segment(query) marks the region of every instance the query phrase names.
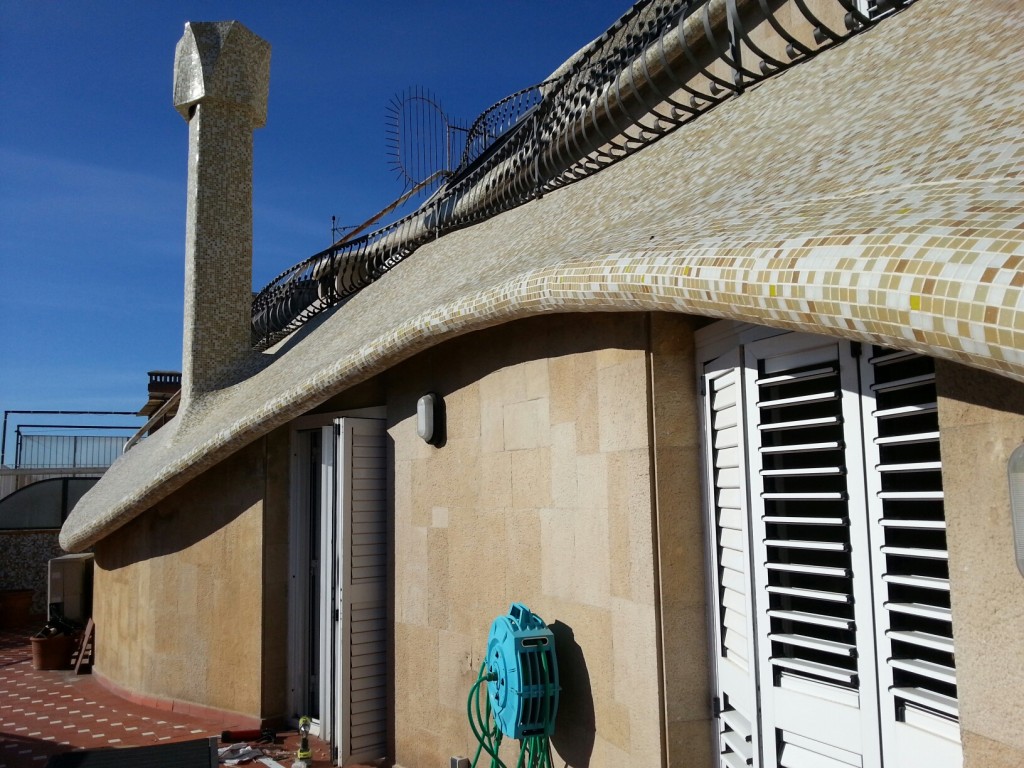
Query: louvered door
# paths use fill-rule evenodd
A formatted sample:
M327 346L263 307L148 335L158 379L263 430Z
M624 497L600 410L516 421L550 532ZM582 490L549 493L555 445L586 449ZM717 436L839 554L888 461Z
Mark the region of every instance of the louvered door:
M720 727L720 764L794 768L914 768L955 768L961 765L938 436L932 361L917 355L872 349L833 339L755 329L702 370L708 499L709 563L712 570L713 642L722 712ZM719 354L724 346L720 332L712 341Z
M386 690L387 686L386 629L387 529L385 486L385 433L383 421L374 419L344 418L338 420L338 508L337 565L339 576L338 607L338 674L337 739L340 764L356 761L369 761L386 756L387 722Z
M887 757L892 765L926 765L930 768L955 768L962 764L952 629L937 410L933 360L921 356L874 347L862 359L862 382L873 397L865 399L865 452L873 539L876 627L880 664L882 735Z
M759 627L757 643L765 765L806 766L878 766L877 709L870 578L854 577L870 573L860 441L860 407L856 368L846 343L819 337L789 334L746 345L747 388L755 610Z
M713 532L713 540L709 544L715 571L715 588L712 598L715 619L713 626L718 688L716 694L720 704L719 741L720 764L724 768L738 768L753 764L758 748L755 728L757 712L749 557L749 516L746 485L747 470L743 423L743 380L738 353L734 351L705 366L704 372L706 445L705 463L707 487L712 490L709 508L708 530Z

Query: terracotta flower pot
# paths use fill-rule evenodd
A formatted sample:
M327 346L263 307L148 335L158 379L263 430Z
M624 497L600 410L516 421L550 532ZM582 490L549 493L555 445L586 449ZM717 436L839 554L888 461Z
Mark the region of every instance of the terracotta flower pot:
M72 665L72 658L76 645L76 638L69 635L54 635L47 637L33 636L31 640L32 650L32 665L37 670L47 670L70 669Z

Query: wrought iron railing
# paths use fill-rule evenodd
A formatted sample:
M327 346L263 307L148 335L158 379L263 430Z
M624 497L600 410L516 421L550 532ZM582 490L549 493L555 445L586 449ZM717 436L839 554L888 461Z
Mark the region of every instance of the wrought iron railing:
M374 281L430 240L483 220L597 172L648 145L751 86L842 41L914 1L905 0L639 0L603 34L544 83L513 93L486 111L471 125L461 163L442 187L413 213L363 236L342 241L283 272L255 296L252 313L254 345L261 348L269 346L324 309L341 302Z

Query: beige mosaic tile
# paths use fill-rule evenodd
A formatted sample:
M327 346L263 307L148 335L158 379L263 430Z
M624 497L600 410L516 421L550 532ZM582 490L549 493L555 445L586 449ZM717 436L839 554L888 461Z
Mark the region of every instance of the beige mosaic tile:
M951 359L1024 381L1024 130L1024 7L995 0L965 2L923 0L866 33L732 100L621 163L556 193L426 246L382 280L272 349L239 375L238 384L197 397L176 420L121 459L73 511L60 540L71 551L87 547L240 447L336 393L448 337L533 314L574 311L668 311L733 319L869 341Z

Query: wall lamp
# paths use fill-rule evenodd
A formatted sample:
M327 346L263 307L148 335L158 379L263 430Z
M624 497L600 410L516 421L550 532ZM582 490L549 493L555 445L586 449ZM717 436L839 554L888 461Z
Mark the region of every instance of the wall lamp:
M1016 562L1019 571L1024 577L1024 443L1013 451L1008 461L1008 470L1011 516L1013 528L1014 546Z
M445 409L443 399L435 393L427 393L417 400L417 435L429 444L439 447L445 442Z

